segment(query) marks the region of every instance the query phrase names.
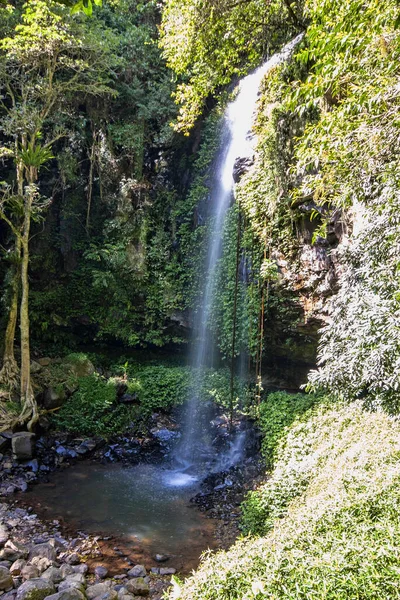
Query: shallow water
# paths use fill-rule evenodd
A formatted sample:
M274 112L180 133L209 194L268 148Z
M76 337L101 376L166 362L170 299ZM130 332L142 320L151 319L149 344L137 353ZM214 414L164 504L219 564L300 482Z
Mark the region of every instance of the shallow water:
M81 463L61 472L54 473L50 478L50 483L36 485L33 490L24 494L24 503L30 503L43 516L49 519L59 519L70 526L88 533L116 536L144 549L148 554L161 553L185 556L186 548L190 548L190 556L198 558L203 550L212 544L213 523L197 510L196 505L190 504L190 499L198 490L196 479L192 476L182 473L176 473L160 466L144 464L126 468L119 465L98 465Z

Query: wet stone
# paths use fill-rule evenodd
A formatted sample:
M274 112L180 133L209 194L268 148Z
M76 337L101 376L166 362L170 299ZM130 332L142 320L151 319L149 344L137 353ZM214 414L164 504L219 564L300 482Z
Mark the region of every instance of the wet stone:
M176 573L176 569L174 568L160 568L160 575L172 575Z
M166 562L169 558L169 556L164 554L156 554L154 558L156 562Z

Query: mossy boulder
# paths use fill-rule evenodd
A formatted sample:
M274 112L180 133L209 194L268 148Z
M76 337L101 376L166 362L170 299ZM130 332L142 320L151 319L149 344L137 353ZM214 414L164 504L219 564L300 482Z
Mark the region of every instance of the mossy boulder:
M75 353L68 355L65 359L65 363L69 368L72 375L79 378L82 377L87 377L93 375L95 372L95 368L93 364L85 354L81 353Z
M55 593L55 588L53 584L48 580L43 579L39 578L34 578L36 579L31 579L22 584L18 589L16 600L43 600L47 597Z

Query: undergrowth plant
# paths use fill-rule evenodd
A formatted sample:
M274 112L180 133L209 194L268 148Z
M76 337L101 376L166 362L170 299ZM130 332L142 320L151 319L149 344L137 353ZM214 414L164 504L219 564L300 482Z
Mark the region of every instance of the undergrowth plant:
M369 413L358 404L347 405L327 403L309 410L307 417L293 423L279 445L271 478L245 501L244 512L250 532L256 524L253 537L241 539L226 552L206 553L199 570L182 584L176 584L169 598L185 600L259 600L266 598L277 600L342 600L346 598L369 600L400 598L400 490L400 427L397 421L382 412ZM260 505L254 504L257 496Z
M190 367L155 365L144 366L128 362L117 367L117 375L107 379L95 373L87 376L74 378L74 383L77 389L72 396L51 418L53 428L83 435L98 435L104 437L123 433L128 430L143 429L154 411L168 411L189 399L197 396L201 402L213 402L223 410L228 409L230 401L230 373L228 369L205 369L200 377L196 369ZM243 406L242 399L247 397L247 387L236 378L234 382L234 390L236 401L236 407ZM126 393L134 396L134 404L120 403L117 397L117 385L125 383ZM82 366L86 364L81 355L76 355L76 363Z

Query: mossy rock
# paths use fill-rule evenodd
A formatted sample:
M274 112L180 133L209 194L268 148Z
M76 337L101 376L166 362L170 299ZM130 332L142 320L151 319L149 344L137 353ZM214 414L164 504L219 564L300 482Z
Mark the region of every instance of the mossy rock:
M95 368L93 364L85 354L79 353L74 353L69 355L65 358L65 362L68 366L72 375L76 377L87 377L93 375L95 372Z

